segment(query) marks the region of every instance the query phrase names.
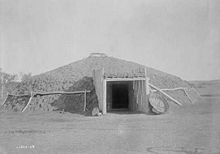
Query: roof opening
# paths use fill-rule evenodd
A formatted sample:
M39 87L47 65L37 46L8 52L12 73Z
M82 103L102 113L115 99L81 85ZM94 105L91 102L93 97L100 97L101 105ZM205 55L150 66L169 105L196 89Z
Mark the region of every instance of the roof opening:
M89 57L105 57L108 56L104 53L91 53Z

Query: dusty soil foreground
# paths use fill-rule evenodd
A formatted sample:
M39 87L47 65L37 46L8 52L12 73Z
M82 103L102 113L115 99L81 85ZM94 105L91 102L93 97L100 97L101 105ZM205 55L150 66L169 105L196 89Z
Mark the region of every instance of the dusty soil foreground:
M185 105L184 107L172 109L170 112L164 115L154 115L119 113L111 113L107 115L99 117L87 117L80 115L66 113L62 114L53 112L45 113L34 113L30 114L18 113L0 113L0 153L6 154L17 153L26 154L33 153L119 153L135 153L158 154L220 154L220 94L210 95L204 95L204 97L193 105Z

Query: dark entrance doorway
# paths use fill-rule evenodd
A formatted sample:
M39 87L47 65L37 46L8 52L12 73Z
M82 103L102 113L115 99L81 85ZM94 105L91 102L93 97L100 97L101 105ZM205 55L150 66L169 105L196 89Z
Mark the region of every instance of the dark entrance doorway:
M129 92L128 88L129 88L128 84L112 84L112 107L113 111L115 109L128 109L129 107Z

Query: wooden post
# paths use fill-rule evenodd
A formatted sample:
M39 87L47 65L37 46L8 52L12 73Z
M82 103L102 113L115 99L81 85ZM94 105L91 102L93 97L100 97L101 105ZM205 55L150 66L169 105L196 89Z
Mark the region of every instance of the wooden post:
M33 97L34 96L32 92L31 91L31 96L28 102L24 108L23 107L22 112L24 112L27 108L29 104L30 104Z
M96 93L98 98L98 104L99 108L102 112L103 114L103 103L104 105L103 100L104 95L103 97L103 95L104 91L103 93L104 89L103 90L104 86L104 68L97 70L95 70L93 78L95 86Z
M106 81L107 80L103 79L103 107L102 105L103 109L102 110L103 114L106 114L107 113L106 108L107 107L106 102L106 90L107 92L106 87Z
M137 88L138 88L137 83L139 81L134 81L134 91L135 101L138 107L138 96L137 93L138 95Z
M146 91L146 95L149 95L150 91L149 84L149 78L147 76L147 68L144 69L145 77L145 83Z
M86 108L86 93L87 91L85 89L84 96L84 109L83 109L85 112Z
M167 94L161 90L157 87L149 83L149 87L150 86L158 91L167 97L178 105L182 106L180 105L183 105L178 101Z
M141 107L143 107L143 103L142 100L143 102L142 97L143 84L142 80L138 82L140 82L140 85L139 90L140 88L139 92L140 96L140 101Z

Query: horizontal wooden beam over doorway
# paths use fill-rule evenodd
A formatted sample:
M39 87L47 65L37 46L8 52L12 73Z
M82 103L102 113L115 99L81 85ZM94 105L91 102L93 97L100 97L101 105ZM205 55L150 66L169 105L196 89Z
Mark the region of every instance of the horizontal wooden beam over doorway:
M135 81L146 80L146 78L106 78L103 80L108 81Z

